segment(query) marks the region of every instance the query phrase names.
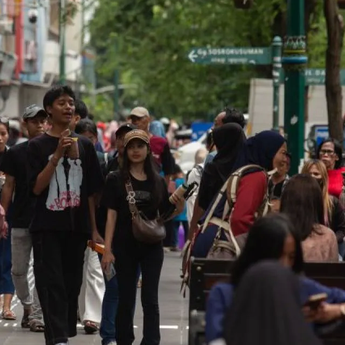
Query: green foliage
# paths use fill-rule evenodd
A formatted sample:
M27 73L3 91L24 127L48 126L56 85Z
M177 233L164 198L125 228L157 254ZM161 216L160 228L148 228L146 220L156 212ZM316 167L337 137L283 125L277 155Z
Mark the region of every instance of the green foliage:
M90 26L92 44L98 54L97 66L98 78L105 86L113 83L114 69L119 68L121 76L121 83L134 84L138 87L125 90L121 96L122 106L130 108L133 104L140 104L148 107L155 116L181 117L185 119L206 117L210 112L215 113L227 104L243 108L248 106L250 79L256 77L271 77L271 67L196 65L188 61L188 53L192 47L215 46L269 46L275 35L284 36L286 23L284 16L286 9L286 0L257 0L252 9L244 11L235 8L232 0L99 0L99 5ZM309 39L309 52L312 67L324 67L324 54L326 47L326 36L322 6L318 6L312 18Z
M94 117L95 121L99 121L106 122L110 121L114 119L114 115L113 106L112 100L110 95L106 94L99 94L97 95L83 95L83 100L87 106L90 114L94 115Z

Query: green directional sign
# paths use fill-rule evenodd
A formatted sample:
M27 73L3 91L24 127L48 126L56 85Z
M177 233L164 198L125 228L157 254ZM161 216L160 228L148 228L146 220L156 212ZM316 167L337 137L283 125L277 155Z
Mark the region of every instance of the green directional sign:
M306 85L323 85L325 84L326 72L324 69L306 69L305 74ZM341 70L340 77L341 81L341 85L345 85L345 70Z
M305 72L305 85L307 86L324 85L325 83L326 74L326 70L324 69L306 69ZM345 85L345 70L341 70L340 75L340 79L341 85ZM282 70L280 74L280 82L284 84L284 71Z
M213 64L236 65L248 64L257 65L268 65L272 64L272 51L271 47L242 47L214 48L209 48L205 47L203 48L194 48L189 52L188 57L191 62L198 64Z

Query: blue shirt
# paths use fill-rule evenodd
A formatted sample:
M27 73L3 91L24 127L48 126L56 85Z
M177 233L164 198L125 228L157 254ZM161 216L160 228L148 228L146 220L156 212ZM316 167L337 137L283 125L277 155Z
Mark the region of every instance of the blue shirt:
M225 313L230 306L233 298L233 286L228 283L219 283L212 288L208 297L206 309L206 325L205 330L207 343L216 339L223 338L223 326ZM321 293L326 293L328 297L327 303L333 304L345 302L345 291L337 288L330 288L320 284L315 281L305 277L300 277L300 290L301 306L308 300L310 296Z
M187 221L187 211L186 204L182 213L173 218L174 221ZM185 182L183 178L178 178L175 180L176 188L176 189L181 186Z

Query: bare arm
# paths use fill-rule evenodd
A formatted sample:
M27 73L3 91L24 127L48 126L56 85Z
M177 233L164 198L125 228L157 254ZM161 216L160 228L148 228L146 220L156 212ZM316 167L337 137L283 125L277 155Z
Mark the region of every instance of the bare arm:
M72 137L61 137L57 148L55 152L45 167L40 173L37 177L33 189L33 193L36 195L40 195L48 186L55 171L56 166L57 166L60 159L64 155L66 148L70 147L73 141Z
M93 195L88 197L89 212L90 216L90 220L92 232L92 240L95 242L99 243L103 243L104 241L100 234L99 234L96 221L96 213L95 215L96 207L96 202L97 194L95 194Z
M45 168L42 171L37 177L35 184L33 188L33 193L36 195L40 195L44 189L48 186L54 173L59 160L57 157L53 156L49 161Z
M190 224L190 228L188 236L189 241L190 239L191 241L193 237L195 232L196 232L198 226L198 222L201 218L203 215L205 211L199 206L199 198L197 197L195 201L194 207L193 214Z
M9 206L11 202L15 185L15 179L14 177L10 175L6 175L6 178L5 183L2 190L1 197L1 204L3 207L5 211L5 213L7 213Z

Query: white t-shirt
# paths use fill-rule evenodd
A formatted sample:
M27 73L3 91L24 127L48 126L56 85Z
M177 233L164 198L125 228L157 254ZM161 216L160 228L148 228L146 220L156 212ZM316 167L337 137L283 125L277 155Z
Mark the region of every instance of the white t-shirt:
M187 207L187 215L188 223L190 224L193 214L194 207L195 201L197 197L201 179L202 174L204 165L204 163L200 164L199 164L191 170L188 176L187 182L187 186L194 182L195 182L199 185L198 186L193 193L189 198L186 203Z

